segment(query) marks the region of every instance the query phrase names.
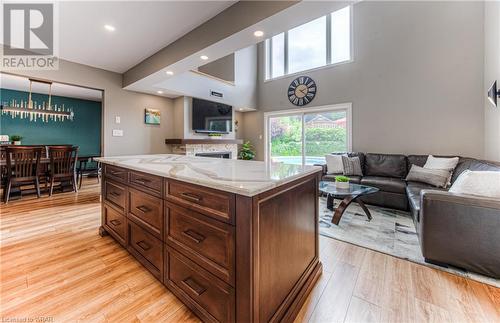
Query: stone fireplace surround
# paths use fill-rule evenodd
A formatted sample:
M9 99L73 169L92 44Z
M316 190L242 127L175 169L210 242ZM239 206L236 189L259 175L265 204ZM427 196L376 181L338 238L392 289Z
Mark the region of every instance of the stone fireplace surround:
M172 153L177 154L189 156L195 156L199 153L229 153L231 159L237 159L238 151L238 144L226 144L212 143L210 144L176 144L172 145Z

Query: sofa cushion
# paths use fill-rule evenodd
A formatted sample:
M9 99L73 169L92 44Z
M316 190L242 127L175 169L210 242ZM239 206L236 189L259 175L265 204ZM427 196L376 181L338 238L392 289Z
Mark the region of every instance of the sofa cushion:
M420 195L421 191L425 189L440 190L445 191L446 189L441 188L437 188L429 184L419 182L415 182L409 181L408 180L406 188L406 192L411 208L418 211L420 210Z
M343 172L344 175L349 176L361 176L363 175L360 158L356 156L357 157L354 157L342 156Z
M327 167L327 174L343 174L343 170L342 155L327 154L326 156L325 154L325 159Z
M474 195L492 198L500 200L500 171L476 171L466 170L458 177L449 191L453 193Z
M351 175L350 176L346 176L350 179L350 182L356 184L360 184L361 182L362 177L361 176Z
M466 170L477 171L500 171L500 163L490 161L480 160L469 158L460 158L459 162L453 173L451 181L452 185L460 175L460 174Z
M449 170L441 169L429 169L421 167L413 164L406 178L407 181L415 181L430 184L436 187L446 187L450 177L451 177L451 173Z
M410 170L412 165L414 164L418 166L423 167L426 163L429 155L408 155L407 158L407 167L408 171ZM455 157L457 156L445 155L434 155L434 157L443 158L450 158ZM457 169L459 164L464 161L468 159L468 161L472 159L468 158L459 157L459 161L456 168L454 169Z
M382 191L389 192L404 194L405 192L406 183L400 179L388 177L374 176L364 176L361 180L361 184L364 185L373 186L378 188Z
M362 170L363 169L364 169L365 160L365 156L364 153L358 152L332 152L331 155L342 155L350 157L359 157Z
M408 155L407 158L407 168L408 172L410 170L412 165L416 165L422 167L424 166L427 160L428 156L429 155Z
M407 174L407 167L406 156L402 155L384 154L374 154L370 153L365 155L365 170L364 174L368 176L382 176L396 178L405 178Z
M366 204L381 206L381 207L401 210L408 211L408 202L406 194L382 191L378 191L378 192L371 194L361 196L360 199Z

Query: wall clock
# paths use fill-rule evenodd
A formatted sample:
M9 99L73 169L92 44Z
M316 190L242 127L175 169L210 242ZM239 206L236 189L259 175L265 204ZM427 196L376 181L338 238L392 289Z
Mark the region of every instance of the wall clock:
M288 92L287 93L289 101L293 104L297 106L302 106L306 105L311 102L314 98L317 91L317 87L315 81L309 77L305 76L300 76L293 80L288 88Z

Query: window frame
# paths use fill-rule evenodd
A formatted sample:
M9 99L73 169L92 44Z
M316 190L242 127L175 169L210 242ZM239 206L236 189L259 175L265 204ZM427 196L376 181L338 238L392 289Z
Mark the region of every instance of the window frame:
M305 144L304 117L305 115L314 113L323 112L346 111L346 116L347 120L346 124L347 140L347 148L348 152L352 152L352 105L352 102L342 103L330 105L320 106L312 108L289 109L280 111L264 112L264 140L265 148L264 152L266 164L270 164L271 160L271 150L270 152L271 144L269 135L270 123L271 118L276 117L285 116L300 115L302 122L302 132L301 136L302 148L302 165L305 165L305 159L306 157L304 152Z
M265 61L264 72L264 82L266 82L293 76L299 75L303 73L327 68L331 68L343 64L354 62L353 39L353 6L349 5L338 9L326 15L326 29L325 33L326 41L326 51L325 55L326 59L326 64L321 66L296 72L292 73L289 73L289 57L288 34L289 30L284 31L284 74L276 77L272 77L272 66L273 62L272 57L272 38L278 34L272 36L264 41L264 57ZM350 59L333 63L331 62L332 56L332 39L331 28L332 18L331 13L349 7L349 16L350 31L349 35ZM302 26L304 24L291 28L292 29ZM313 19L314 20L323 17L323 16Z

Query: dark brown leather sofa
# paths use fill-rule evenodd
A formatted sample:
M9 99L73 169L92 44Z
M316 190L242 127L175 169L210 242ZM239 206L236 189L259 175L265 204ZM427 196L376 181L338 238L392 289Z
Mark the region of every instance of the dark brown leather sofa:
M349 176L352 182L377 187L381 191L361 198L365 203L385 207L410 211L417 231L423 256L427 262L445 266L450 265L493 277L500 278L500 201L492 199L474 196L449 193L447 189L437 188L425 183L404 181L412 164L423 166L427 159L427 155L412 155L361 153L349 153L350 156L359 156L364 176ZM461 157L452 177L452 184L464 170L479 170L500 171L500 163ZM334 181L335 174L328 175L326 166L324 166L323 180Z

